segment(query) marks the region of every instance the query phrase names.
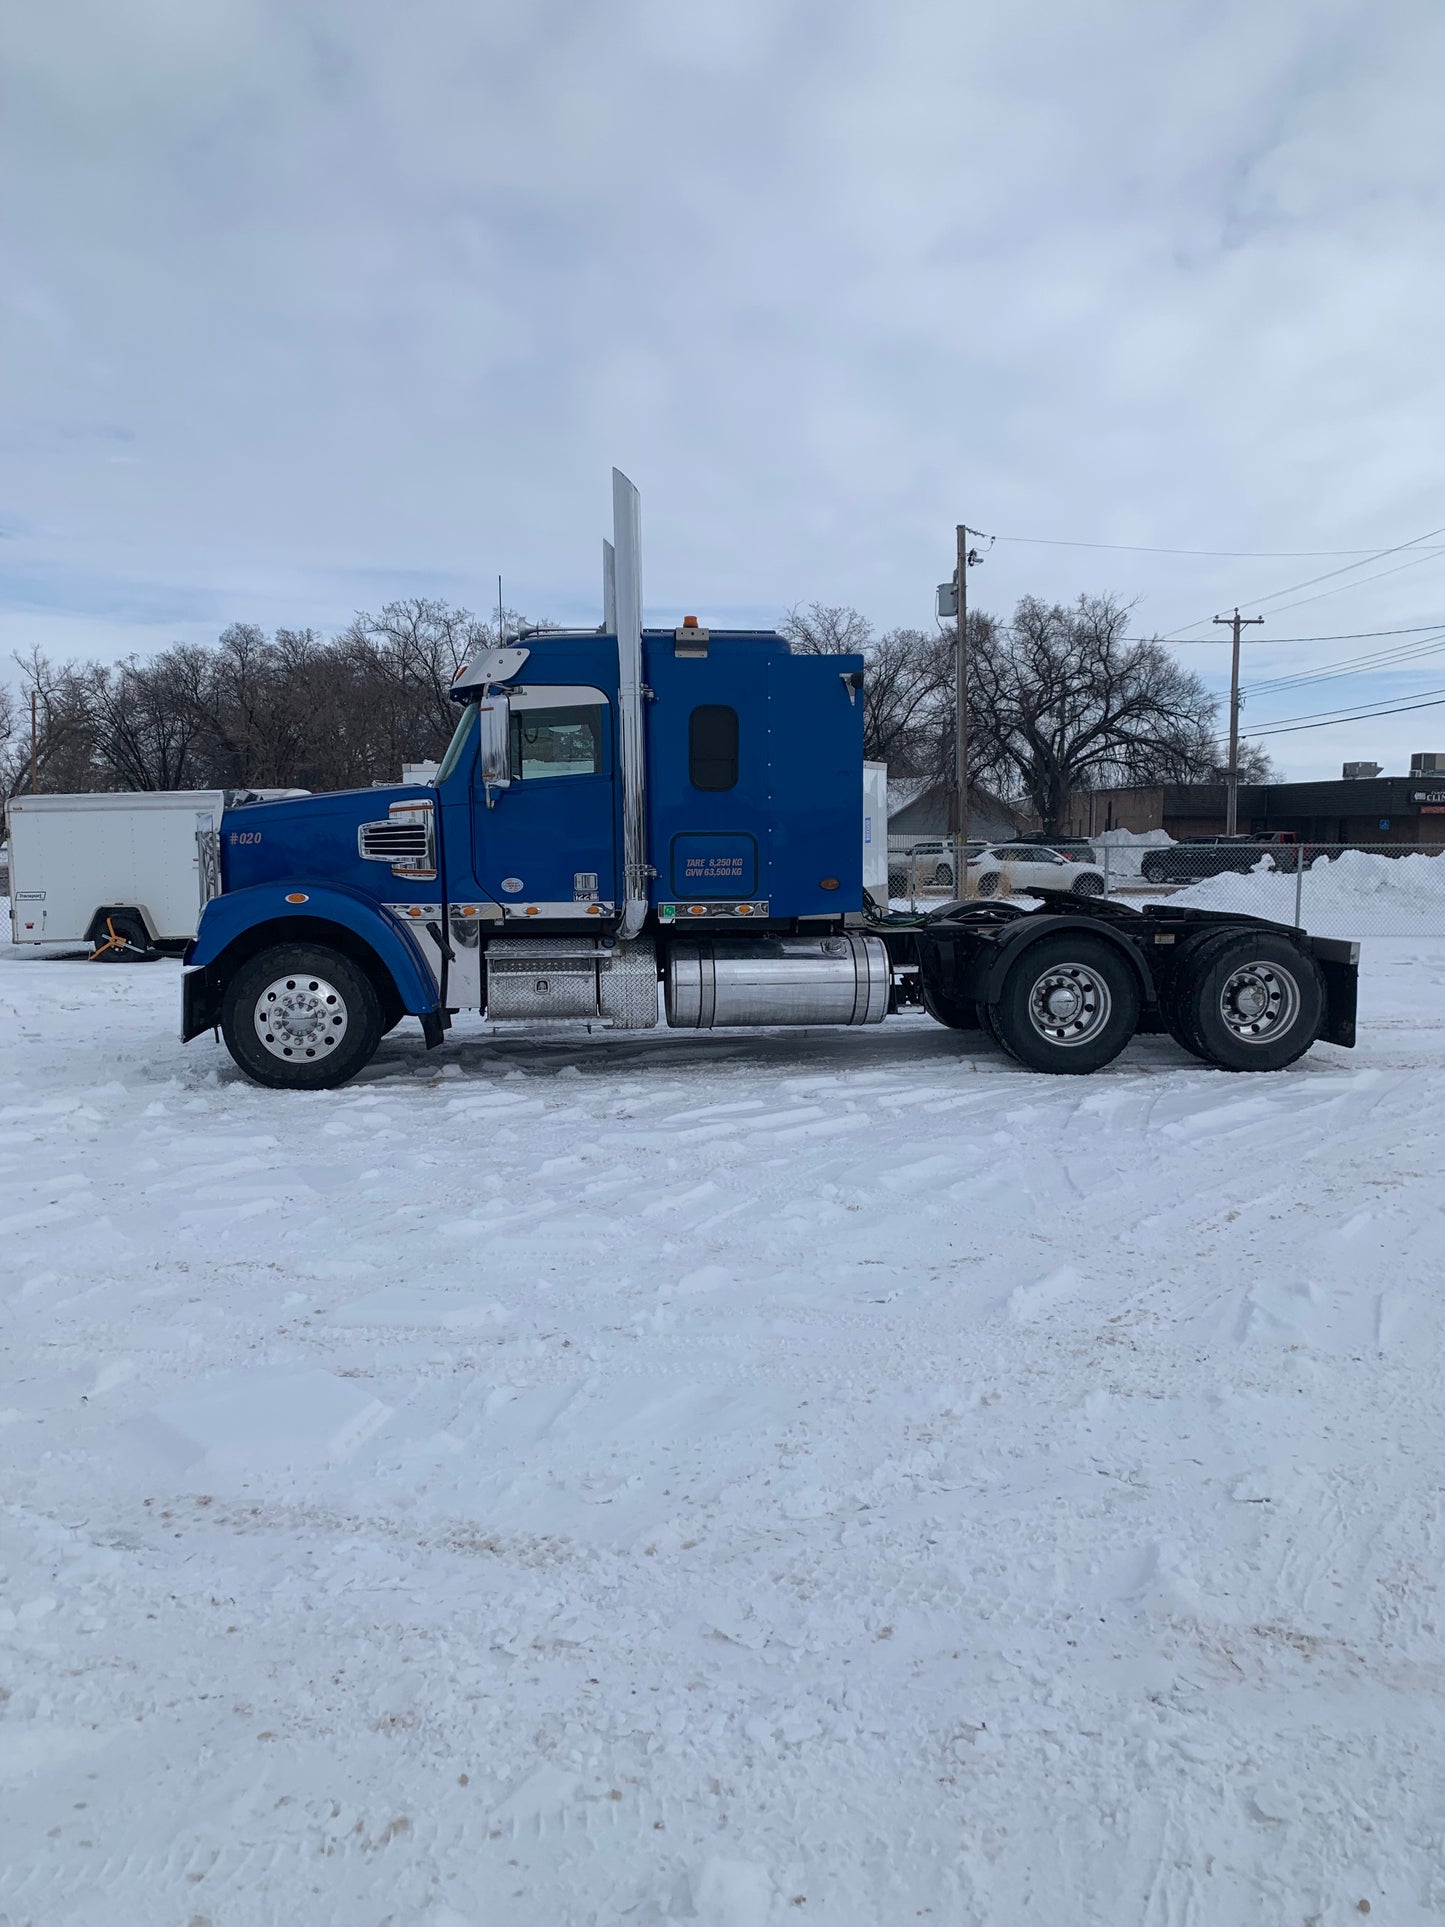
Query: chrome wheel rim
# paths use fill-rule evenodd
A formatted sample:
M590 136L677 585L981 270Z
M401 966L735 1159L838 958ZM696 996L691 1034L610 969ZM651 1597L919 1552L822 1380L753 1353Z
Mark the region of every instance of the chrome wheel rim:
M323 1059L333 1054L345 1035L349 1020L345 1000L332 982L310 973L296 973L275 979L263 989L255 1004L254 1021L258 1039L270 1055L291 1062Z
M1088 967L1077 963L1062 963L1044 972L1033 984L1028 999L1029 1018L1035 1031L1049 1042L1067 1048L1085 1044L1095 1039L1108 1023L1113 1003L1107 983Z
M1221 987L1219 1004L1222 1021L1232 1036L1246 1044L1266 1044L1289 1031L1297 1020L1302 1000L1297 981L1289 970L1274 962L1255 960L1242 964L1232 971Z

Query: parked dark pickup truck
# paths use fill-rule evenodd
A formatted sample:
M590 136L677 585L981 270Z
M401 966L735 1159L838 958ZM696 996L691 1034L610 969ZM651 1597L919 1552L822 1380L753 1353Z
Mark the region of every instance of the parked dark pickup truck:
M1303 859L1307 868L1313 859L1311 851L1303 849L1293 831L1267 831L1232 836L1192 839L1145 852L1141 864L1142 879L1156 883L1189 883L1231 872L1247 875L1265 856L1271 856L1278 869L1292 872Z

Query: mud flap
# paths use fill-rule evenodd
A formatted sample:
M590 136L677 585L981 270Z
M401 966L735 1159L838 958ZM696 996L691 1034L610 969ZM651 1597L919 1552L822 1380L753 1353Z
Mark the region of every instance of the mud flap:
M1319 1032L1320 1040L1351 1048L1355 1047L1358 993L1358 944L1342 940L1316 937L1307 939L1308 948L1320 967L1325 989L1325 1016Z
M222 985L219 972L212 967L203 966L184 970L182 978L182 1013L181 1042L188 1042L204 1032L218 1028L221 1013Z

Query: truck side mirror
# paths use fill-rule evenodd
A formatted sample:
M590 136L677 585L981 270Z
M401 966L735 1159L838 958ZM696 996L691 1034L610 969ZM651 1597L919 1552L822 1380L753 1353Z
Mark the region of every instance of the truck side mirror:
M479 702L479 771L484 788L487 808L494 807L494 793L510 786L510 705L506 696L499 695L486 698Z

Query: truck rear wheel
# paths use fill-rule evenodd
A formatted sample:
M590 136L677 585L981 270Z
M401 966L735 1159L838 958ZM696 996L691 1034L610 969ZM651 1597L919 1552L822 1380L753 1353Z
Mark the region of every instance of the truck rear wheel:
M226 984L221 1007L221 1029L230 1054L246 1075L259 1084L280 1089L330 1089L349 1081L373 1058L382 1034L382 1002L368 974L347 956L322 945L291 943L271 947L247 961Z
M922 985L922 999L925 1010L937 1022L952 1029L977 1029L980 1025L981 1008L972 1000L959 1000L929 988L926 982Z
M1266 932L1228 931L1200 945L1184 964L1182 980L1172 999L1171 1028L1188 1049L1205 1061L1230 1071L1279 1070L1296 1061L1317 1039L1324 1012L1324 988L1317 963L1290 940Z
M1081 1075L1101 1068L1116 1057L1136 1031L1141 1003L1137 980L1127 958L1098 937L1065 933L1030 944L1009 969L998 999L989 1008L987 1028L1016 1060L1032 1070Z

